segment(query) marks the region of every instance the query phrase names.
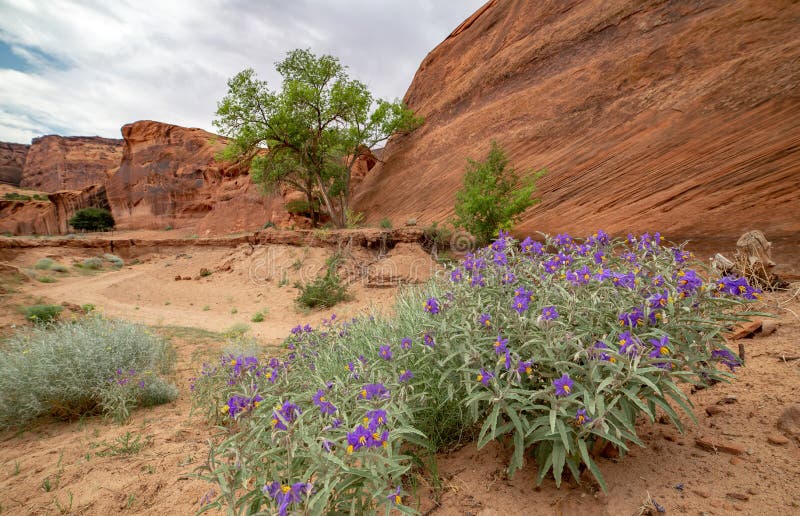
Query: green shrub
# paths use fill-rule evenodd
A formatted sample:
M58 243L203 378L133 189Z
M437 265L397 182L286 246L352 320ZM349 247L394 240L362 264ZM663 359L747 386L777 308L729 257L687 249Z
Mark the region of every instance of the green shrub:
M8 200L25 201L29 201L33 198L28 195L20 194L17 192L8 192L4 194L4 199Z
M498 438L512 447L508 474L514 474L529 456L537 460L539 484L551 472L558 486L566 470L580 482L582 468L587 467L606 491L600 468L588 450L611 443L624 456L631 444L642 445L635 426L640 414L653 421L662 414L683 430L676 408L692 417L691 402L678 383L704 385L733 377L717 367L739 367L739 358L726 347L722 332L744 314L731 315L743 301L758 295L743 279L727 278L704 280L684 250L662 246L658 234L619 242L601 232L581 242L562 234L543 243L527 239L519 243L503 235L490 246L467 256L461 264L423 288L405 291L398 299L393 315L343 321L327 320L318 330L297 326L285 343L290 353L283 358L225 354L217 364L208 364L194 382L195 393L215 392L213 398L194 397L210 416L227 422L230 434L210 448L208 480L218 483L222 492L215 505L233 511L277 511L283 486L297 496L289 509L310 513L373 512L402 500L402 482L419 458L474 436L479 448ZM411 513L410 502L400 509Z
M47 323L56 319L63 310L63 307L59 305L33 305L25 308L24 311L26 319L36 323Z
M80 263L80 267L86 269L93 270L97 270L102 269L103 263L102 259L95 257L91 257L86 259L85 259Z
M508 161L502 149L494 140L486 161L478 162L468 159L463 189L456 194L455 217L454 225L471 233L479 246L485 245L500 230L509 230L516 219L527 209L541 200L530 198L535 190L535 183L545 172L528 173L528 178L524 180L520 179L513 168L508 167Z
M57 281L53 278L49 276L37 276L36 278L38 282L45 283L53 283Z
M86 304L81 305L81 309L87 314L95 310L96 310L96 306L93 304L88 303Z
M429 252L437 252L446 248L449 244L452 238L453 234L451 230L444 226L439 226L438 222L434 222L423 229L423 240L422 245L425 250Z
M206 268L201 268L199 275L202 277L206 277L211 275L212 273L211 271Z
M69 225L78 230L93 231L103 231L111 229L115 226L115 221L110 211L102 208L93 207L89 207L77 210L73 216L69 220Z
M34 266L35 269L42 270L48 270L53 266L54 262L54 261L48 258L43 258L39 260L38 260Z
M250 318L251 322L257 323L262 322L266 319L263 312L257 312Z
M392 229L392 224L391 220L387 217L384 217L380 222L380 227L384 229Z
M41 194L35 194L31 197L35 200L44 201L49 201L49 199L47 195Z
M174 363L174 355L165 341L142 326L124 321L107 319L97 316L90 316L74 322L62 322L18 333L8 340L8 345L0 354L0 429L11 427L24 427L36 418L47 415L59 418L70 418L101 411L119 421L123 421L134 407L163 402L173 398L178 392L158 375L170 372Z
M124 266L124 261L119 257L113 254L107 253L103 254L102 258L106 261L110 262L114 268L120 268Z
M297 300L298 304L302 307L310 308L325 307L332 307L344 300L348 299L347 287L342 282L337 272L338 265L341 258L338 254L330 258L327 262L327 267L326 274L322 277L316 278L313 282L304 285L298 282L294 286L300 290Z
M237 338L242 336L250 330L250 326L245 323L235 323L230 327L223 332L223 336L227 338Z
M51 266L50 270L55 271L53 272L65 273L69 271L68 267L62 264L56 263Z

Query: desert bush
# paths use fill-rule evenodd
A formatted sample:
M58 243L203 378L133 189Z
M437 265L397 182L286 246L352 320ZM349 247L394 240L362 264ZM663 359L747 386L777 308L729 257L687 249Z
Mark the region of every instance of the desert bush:
M7 200L28 201L32 199L32 197L28 195L20 194L17 192L8 192L4 194L4 199Z
M101 411L119 421L125 420L133 407L161 403L175 398L178 392L159 375L170 373L174 363L174 355L166 342L140 325L118 320L105 319L98 316L90 316L73 322L62 322L47 326L42 326L18 333L9 339L6 347L0 354L0 429L11 427L24 427L36 418L47 415L59 418L72 418Z
M392 229L392 224L391 220L387 217L384 217L380 222L380 227L384 229Z
M80 264L81 268L86 269L93 270L97 270L102 269L103 263L102 259L97 257L91 257L83 260Z
M51 266L50 270L54 271L55 272L64 273L69 271L68 267L64 265L59 263L56 263Z
M63 310L63 307L59 305L51 305L41 304L39 305L35 305L29 306L24 309L25 318L35 323L39 324L51 322L57 318Z
M438 222L434 222L423 229L423 240L422 245L425 250L429 252L437 252L446 248L449 244L452 238L453 234L452 230L443 225L440 226Z
M559 486L566 470L579 481L582 467L587 467L605 491L604 479L589 450L610 443L624 456L630 445L643 445L636 432L637 417L642 414L652 421L662 412L682 431L676 408L693 418L691 402L678 385L681 381L702 385L730 378L740 359L724 345L723 330L744 316L731 310L759 293L738 278L703 279L701 264L691 263L685 250L663 246L658 234L615 240L600 232L580 242L564 234L538 242L528 239L518 243L503 233L492 245L469 255L445 276L422 288L406 290L398 299L393 317L376 316L343 322L326 320L321 328L295 327L286 342L286 357L223 356L218 364L205 367L194 383L195 393L215 392L214 398L195 394L195 403L229 426L228 438L212 447L206 479L217 482L223 491L215 506L228 505L233 512L288 509L318 512L370 512L382 505L413 513L403 502L402 483L413 459L474 437L479 447L499 438L513 445L509 475L522 467L529 451L538 463L538 483L551 473Z
M302 307L310 308L325 307L332 307L344 300L348 299L347 287L342 281L337 272L338 265L342 258L337 254L328 259L327 264L327 269L325 275L317 278L310 283L306 284L296 283L294 286L300 290L297 300L298 304Z
M516 219L527 209L540 201L531 197L535 189L535 181L543 175L546 171L528 172L525 180L520 179L515 170L508 166L508 161L502 149L493 141L487 158L483 163L469 159L464 179L464 188L456 193L455 218L454 225L464 229L474 236L478 245L484 245L500 230L509 230Z
M37 275L36 280L42 283L53 283L57 281L53 278L49 276L38 276Z
M48 258L43 258L39 260L38 260L34 266L35 269L40 270L50 270L54 263L54 261Z
M262 322L266 319L263 312L256 312L251 318L251 322L256 322L254 323Z
M120 268L124 266L124 260L113 254L107 253L102 255L102 258L112 264L112 266L116 268Z
M76 211L74 215L69 220L69 225L78 230L93 231L103 231L111 229L115 226L115 221L110 211L106 209L94 207L87 207Z

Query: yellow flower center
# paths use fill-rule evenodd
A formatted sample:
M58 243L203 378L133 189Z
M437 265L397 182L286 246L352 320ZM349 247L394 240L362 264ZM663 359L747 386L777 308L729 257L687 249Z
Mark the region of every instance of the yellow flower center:
M610 357L609 361L612 363L616 363L616 361L617 361L615 357Z
M278 419L273 418L271 422L273 427L277 425L279 421Z
M484 324L486 327L490 327L491 326L491 322L490 320L486 320L484 323Z
M361 436L359 439L359 443L362 445L365 445L366 443L366 438L365 436Z
M354 449L353 445L348 445L347 449L347 453L349 454L353 453Z
M527 374L531 374L532 372L532 368L531 366L527 366L525 369L525 371Z
M230 365L232 366L236 365L236 360L231 360Z
M584 424L585 422L585 416L581 415L580 414L577 418L578 423L580 424Z
M564 392L569 393L571 392L569 385L563 385L563 388Z
M670 352L669 348L665 346L661 346L659 349L660 354L663 355L668 355Z
M362 397L366 398L367 396L367 391L364 389L362 389L361 394Z
M399 495L395 495L394 500L396 505L397 504L398 505L402 503L402 497L398 494Z
M478 382L482 382L484 378L483 375L479 375L481 374L477 375L477 380Z
M626 345L627 341L626 339L621 339L619 342L621 346L622 346Z
M287 485L283 485L281 488L281 489L283 493L287 493L291 490L291 486Z

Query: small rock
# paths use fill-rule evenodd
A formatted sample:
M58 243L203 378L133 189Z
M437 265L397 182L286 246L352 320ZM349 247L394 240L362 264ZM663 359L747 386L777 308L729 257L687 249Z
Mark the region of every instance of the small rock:
M733 458L732 456L729 462L733 465L737 465L741 464L742 460L735 456Z
M777 324L775 321L767 319L767 320L762 321L761 332L755 335L759 337L765 337L770 335L774 333L777 329Z
M180 275L176 275L174 278L175 281L179 281L183 279L182 278Z
M740 455L746 452L744 446L734 442L727 442L729 443L711 441L710 439L700 436L695 439L696 446L707 451L728 453L734 455Z
M706 409L705 410L708 416L713 416L717 414L724 413L725 409L718 405L713 405L706 407Z
M752 488L748 488L747 490L748 494L752 495L756 495L760 493L756 490Z
M727 496L734 499L742 501L747 501L749 500L749 496L745 494L741 493L731 492L732 493L727 493Z
M716 402L717 404L718 405L733 404L737 402L738 400L737 396L733 395L727 395L722 398Z
M779 434L772 434L767 437L768 442L775 445L785 445L789 443L789 439L783 435Z

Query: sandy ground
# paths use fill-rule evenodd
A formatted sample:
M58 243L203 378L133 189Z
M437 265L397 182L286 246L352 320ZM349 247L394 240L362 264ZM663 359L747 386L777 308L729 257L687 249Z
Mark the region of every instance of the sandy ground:
M179 354L175 381L182 393L172 404L137 411L129 424L122 427L95 417L75 422L43 423L20 435L0 433L0 504L3 514L191 514L199 509L204 498L213 498L213 485L188 476L202 463L215 432L197 415L191 418L187 384L206 357L213 356L224 343L220 335L170 326L193 327L218 332L243 322L267 345L275 345L296 323L316 324L333 311L344 316L375 308L389 307L396 288L372 289L355 280L353 300L330 311L304 313L295 307L293 282L316 273L330 254L329 250L274 246L268 249L189 249L173 254L144 257L140 263L90 275L68 272L55 283L22 282L12 296L4 296L0 324L20 324L20 315L8 307L33 300L94 304L107 314L162 327L161 331L172 340ZM734 383L717 385L691 395L698 418L697 426L686 418L687 433L681 435L670 425L641 420L638 431L648 446L617 459L598 459L610 491L604 496L587 477L580 486L570 481L557 490L551 478L535 488L535 467L531 461L511 480L504 474L508 450L496 443L478 451L473 444L437 458L441 491L424 488L415 493L422 513L442 515L544 514L633 515L649 494L671 514L790 514L800 512L800 440L773 445L767 438L777 435L776 422L786 408L797 403L795 394L800 388L800 318L800 283L793 283L791 291L767 296L767 309L779 315L777 331L766 337L745 340L748 360ZM101 455L106 445L129 432L150 441L137 455ZM16 258L15 265L25 269L45 255L67 265L86 256L52 249L37 249ZM741 455L703 450L695 444L700 436L716 444L732 444L741 448ZM176 275L195 277L203 267L213 273L200 279L174 281ZM265 310L265 322L249 322L253 313ZM434 484L428 474L421 481L424 486Z

